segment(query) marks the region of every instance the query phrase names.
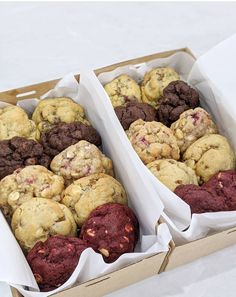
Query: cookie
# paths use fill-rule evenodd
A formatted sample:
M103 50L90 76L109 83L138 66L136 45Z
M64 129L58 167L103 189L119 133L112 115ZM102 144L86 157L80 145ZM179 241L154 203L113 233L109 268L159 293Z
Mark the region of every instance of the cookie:
M146 103L151 104L153 107L158 108L159 106L159 101L163 94L164 89L170 82L174 81L179 80L179 76L178 74L173 68L169 67L158 67L146 73L144 77L143 81L141 85L142 101Z
M194 186L190 185L180 186L176 188L175 193L190 206L192 214L193 213L216 212L221 211L236 211L236 171L232 170L217 173L213 176L205 183L201 186Z
M121 106L119 105L124 105L130 101L134 101L141 102L141 93L140 88L136 81L127 75L124 74L119 76L104 86L104 88L108 95L110 99L113 106L114 107Z
M119 106L114 109L117 116L124 130L127 130L131 124L135 121L139 119L141 119L145 121L152 121L156 120L156 110L150 105L146 103L134 102L130 102L123 106Z
M178 120L180 115L186 110L191 109L198 107L200 103L199 100L199 95L197 91L189 86L188 84L183 81L179 80L170 83L163 91L163 96L160 100L160 104L157 113L157 119L165 125L169 127L172 123Z
M43 198L33 198L19 206L14 213L12 219L11 226L14 234L19 243L24 251L28 251L39 241L45 241L51 236L58 234L62 235L75 236L77 231L77 227L72 214L68 208L64 205L52 200Z
M30 266L41 291L45 292L53 290L59 287L67 281L70 277L74 271L79 261L80 257L82 253L88 246L87 242L80 239L76 237L64 236L60 235L56 235L49 238L44 242L41 241L36 243L34 247L30 250L27 256L27 260Z
M71 211L78 226L81 226L88 217L92 210L101 205L107 203L116 203L127 204L127 197L124 189L120 183L117 180L110 176L102 173L97 174L93 174L86 177L81 178L77 180L68 187L66 189L63 196L62 203L66 205Z
M126 133L134 149L145 164L152 162L158 159L164 159L168 158L178 160L180 156L179 154L179 150L176 139L174 136L172 131L161 123L153 121L151 122L146 122L142 120L137 120L131 124L129 128Z
M147 168L153 173L155 177L171 190L174 191L175 189L178 185L187 184L193 184L198 185L198 182L197 177L194 171L184 163L171 159L166 159L164 160L157 160L148 164L147 163Z
M188 148L184 153L183 158L188 166L195 170L196 174L200 179L200 182L205 182L212 176L217 172L226 170L235 169L235 156L233 151L229 143L226 138L218 134L209 134L211 135L206 135L200 138L191 145Z
M58 98L49 98L41 100L37 106L32 116L32 119L36 124L40 132L46 131L54 127L54 125L61 122L66 123L80 122L89 125L89 123L86 119L83 107L72 100L72 99L64 97Z
M100 252L103 256L105 262L109 263L113 262L118 259L121 255L125 253L129 253L133 252L136 244L138 240L139 230L139 226L138 221L133 212L128 206L115 203L109 203L100 206L94 209L82 227L80 237L85 240L94 247L95 251Z
M28 116L25 111L21 108L17 106L5 106L7 107L0 108L0 140L5 140L10 139L16 136L25 137L25 138L34 139L38 139L39 137L39 132L36 127L35 123L33 121L29 120Z
M51 163L51 167L52 171L59 175L64 177L68 184L79 178L90 175L96 173L106 173L113 176L113 168L112 161L108 158L94 145L86 141L82 140L77 143L70 146L59 154L55 156Z
M25 166L32 165L41 165L48 168L50 165L51 159L45 152L41 144L31 139L27 139L22 137L13 137L13 139L0 141L0 179L1 179L8 175L13 173L16 169L20 168L24 168Z
M198 139L205 135L210 134L217 134L218 130L210 115L202 108L198 107L199 108L191 109L186 111L181 114L179 119L171 125L171 129L176 137L179 148L181 153L184 153L188 147L192 144Z
M72 123L59 123L53 128L48 131L42 133L41 138L41 142L44 148L45 152L49 155L53 157L55 156L68 147L76 143L81 140L85 140L97 146L101 146L101 138L98 132L90 125L86 125L82 123L78 122Z
M42 166L38 165L36 166L28 166L23 169L18 169L12 174L7 176L0 181L0 208L7 217L11 217L12 213L23 203L35 197L45 198L52 199L56 201L60 201L62 192L64 189L64 182L63 178L54 174Z

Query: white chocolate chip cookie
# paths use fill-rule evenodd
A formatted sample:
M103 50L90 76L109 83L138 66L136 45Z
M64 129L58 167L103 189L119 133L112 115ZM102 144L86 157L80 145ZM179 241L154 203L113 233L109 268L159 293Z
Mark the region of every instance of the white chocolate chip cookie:
M174 136L172 131L161 123L153 121L151 122L146 122L140 119L132 123L129 128L126 132L129 139L134 149L145 164L152 162L159 159L164 159L168 158L178 160L180 156L179 153L179 148L177 144L176 138Z
M96 173L106 173L113 176L113 168L112 161L108 158L94 145L86 141L82 140L75 144L70 146L59 154L55 156L51 163L51 167L52 171L59 175L64 177L68 184L79 178L90 175Z

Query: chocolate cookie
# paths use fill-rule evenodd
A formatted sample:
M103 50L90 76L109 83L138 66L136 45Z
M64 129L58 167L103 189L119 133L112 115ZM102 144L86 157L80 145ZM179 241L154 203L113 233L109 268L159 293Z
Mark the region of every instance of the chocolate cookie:
M163 96L160 100L160 105L157 111L157 119L161 122L167 126L170 126L173 122L177 121L181 113L189 109L198 107L200 103L199 100L199 95L197 91L189 86L188 84L181 80L177 80L170 83L163 91Z
M33 140L28 139L21 137L14 137L13 139L0 141L0 179L14 172L14 170L30 165L40 165L44 166L48 168L52 159L47 155L45 153L42 145Z
M80 257L82 253L88 247L88 243L76 237L57 235L47 239L45 242L40 241L30 250L27 256L27 260L30 266L41 291L50 291L57 288L63 284L68 280L75 269L79 261Z
M80 237L85 240L86 240L94 247L96 251L102 254L105 262L109 263L113 262L119 258L122 254L127 253L133 252L138 239L139 229L139 225L137 219L134 214L132 210L127 206L115 203L108 203L103 205L96 208L90 215L82 227Z
M101 138L97 131L90 125L86 125L80 122L75 122L73 123L59 123L53 128L48 131L44 132L41 137L41 142L47 154L53 157L55 156L68 147L76 143L81 140L85 140L97 146L101 146Z
M154 121L156 118L156 110L149 104L145 103L133 102L135 101L127 103L125 106L119 106L115 108L115 111L118 118L124 130L127 130L131 124L135 121L139 119L141 119L145 121Z

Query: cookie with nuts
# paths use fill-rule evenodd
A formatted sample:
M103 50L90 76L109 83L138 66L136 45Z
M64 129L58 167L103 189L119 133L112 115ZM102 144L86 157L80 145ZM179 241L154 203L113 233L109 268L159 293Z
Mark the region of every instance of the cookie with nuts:
M35 245L29 252L27 256L27 260L30 266L41 291L45 292L53 290L59 287L67 281L75 269L79 261L81 255L84 250L89 247L86 241L84 241L76 237L64 236L60 235L56 235L49 238L44 242L41 241L35 244Z
M116 203L108 203L98 207L92 211L90 215L83 225L81 230L80 237L88 242L97 252L101 253L103 257L105 262L110 263L116 261L122 254L127 253L133 252L136 244L138 240L139 232L139 224L137 219L134 213L128 206Z

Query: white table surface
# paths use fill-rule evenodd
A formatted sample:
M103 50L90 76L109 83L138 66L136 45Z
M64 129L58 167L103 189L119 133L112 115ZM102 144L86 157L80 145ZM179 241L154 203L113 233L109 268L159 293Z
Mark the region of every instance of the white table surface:
M95 68L128 59L165 50L188 46L198 55L202 54L219 42L236 32L236 3L101 3L58 3L0 3L0 92L5 90L60 77L69 72L77 72L82 68ZM145 296L206 297L236 296L236 246L226 250L166 273L160 275L116 292L108 296ZM8 286L0 283L0 297L11 297Z

